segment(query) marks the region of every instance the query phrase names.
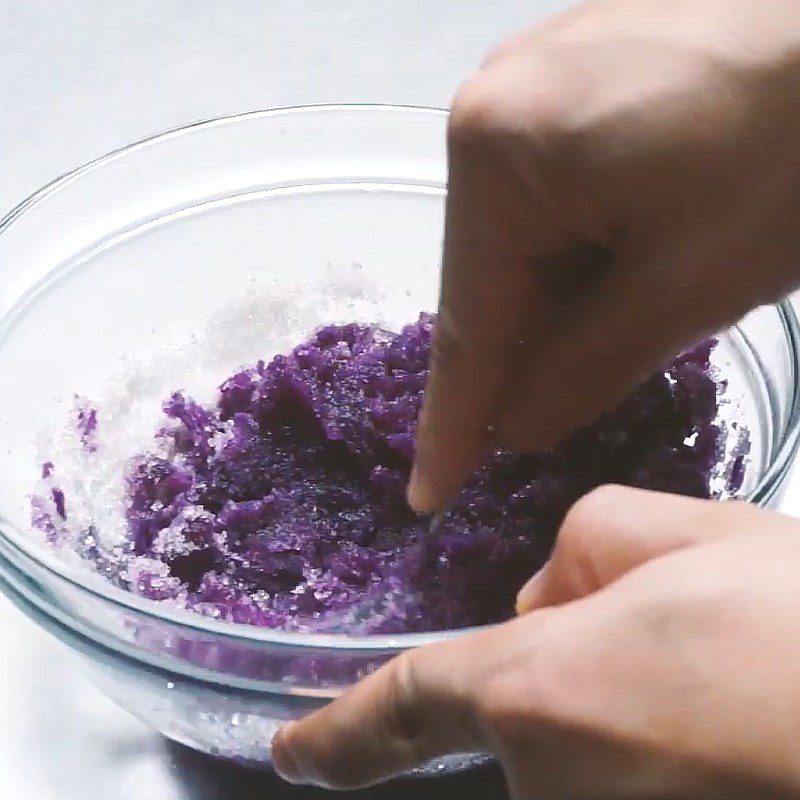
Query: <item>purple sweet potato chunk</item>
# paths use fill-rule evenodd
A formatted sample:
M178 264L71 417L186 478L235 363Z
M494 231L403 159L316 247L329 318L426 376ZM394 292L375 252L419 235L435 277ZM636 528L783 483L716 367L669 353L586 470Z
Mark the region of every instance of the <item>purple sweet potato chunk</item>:
M590 489L609 481L710 498L710 479L723 454L723 430L717 421L719 385L709 363L714 341L705 342L650 378L626 402L555 447L530 456L495 450L459 493L437 533L428 536L429 521L410 512L403 498L414 453L417 420L427 377L434 317L425 314L396 334L361 324L327 326L290 352L236 373L221 385L216 406L206 408L177 392L163 406L169 421L158 435L169 442L169 458L144 455L132 460L127 480L129 547L140 565L130 588L155 600L183 597L189 610L240 623L283 629L394 633L447 629L495 622L511 616L517 588L548 559L559 525L571 504ZM66 501L56 496L35 508L39 526L54 535ZM735 489L743 483L745 442L739 460L728 471ZM47 463L42 474L49 480L54 467ZM94 424L88 415L82 424L88 433ZM45 513L54 503L56 520Z

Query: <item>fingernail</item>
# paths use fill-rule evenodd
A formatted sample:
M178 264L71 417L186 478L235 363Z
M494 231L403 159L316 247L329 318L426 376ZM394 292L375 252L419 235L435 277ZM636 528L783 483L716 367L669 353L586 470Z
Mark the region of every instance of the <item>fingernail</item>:
M419 513L429 513L436 510L436 503L431 491L430 486L424 478L415 464L412 470L407 491L407 499L410 506L413 510Z
M541 591L543 587L547 565L545 565L521 588L516 597L516 614L521 615L526 614L540 605L540 601Z
M272 742L272 764L277 774L285 781L291 784L300 785L307 783L300 769L288 743L288 733L294 723L289 722L277 731Z

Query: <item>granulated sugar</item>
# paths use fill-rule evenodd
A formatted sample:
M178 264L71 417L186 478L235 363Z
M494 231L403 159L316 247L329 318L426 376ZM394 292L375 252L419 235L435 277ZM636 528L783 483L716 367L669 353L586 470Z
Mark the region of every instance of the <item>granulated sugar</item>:
M185 339L174 339L153 352L144 353L136 359L121 359L119 369L110 376L104 392L89 399L76 393L73 414L60 425L41 429L36 442L38 462L58 464L58 479L45 481L47 488L56 483L70 498L70 520L61 533L71 539L92 527L102 547L110 550L124 546L127 538L123 474L133 454L163 451L152 438L163 422L162 402L178 388L201 403L212 403L223 380L235 369L288 350L324 323L358 321L384 323L403 318L395 299L393 307L387 307L388 296L376 286L359 264L329 266L318 282L255 279L221 303L221 307L196 334ZM78 421L82 408L96 410L100 446L94 451L86 450L81 440ZM55 509L46 502L49 512Z

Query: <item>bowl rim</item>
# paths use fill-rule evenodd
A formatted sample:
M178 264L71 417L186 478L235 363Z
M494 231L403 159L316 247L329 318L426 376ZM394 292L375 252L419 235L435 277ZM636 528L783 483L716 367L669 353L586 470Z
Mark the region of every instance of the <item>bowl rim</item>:
M172 127L111 150L61 174L31 193L0 218L0 234L22 214L28 211L58 189L94 170L125 156L163 141L202 129L208 129L257 118L299 114L311 112L368 112L411 113L444 119L449 116L449 109L441 107L421 105L372 102L322 102L315 103L279 106L205 118Z
M106 582L98 575L88 574L38 547L29 546L22 532L0 514L0 560L9 557L26 572L40 570L92 597L189 631L255 644L359 652L398 651L463 635L492 626L480 626L432 632L361 636L345 634L291 632L262 628L215 619L144 598ZM85 175L114 161L158 143L193 132L254 119L310 113L381 113L425 115L445 120L448 114L447 109L420 105L380 103L318 103L301 105L289 105L209 118L174 127L113 150L61 175L28 196L0 219L0 237L18 219L60 189ZM791 355L791 372L792 400L788 410L785 433L772 460L747 500L762 505L768 502L791 466L800 441L800 386L798 382L800 359L800 321L790 300L785 299L775 303Z

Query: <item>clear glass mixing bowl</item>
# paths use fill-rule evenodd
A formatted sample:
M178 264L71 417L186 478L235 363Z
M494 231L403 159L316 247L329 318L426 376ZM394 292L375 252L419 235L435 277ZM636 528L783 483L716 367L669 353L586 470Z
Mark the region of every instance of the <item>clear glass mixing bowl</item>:
M122 706L173 739L204 752L250 763L269 763L271 738L278 724L322 706L357 679L402 650L463 633L359 637L281 633L232 624L169 609L124 592L45 549L29 529L29 496L38 472L34 441L43 423L64 414L64 400L76 392L92 396L123 359L158 346L167 331L190 331L212 312L230 288L262 273L287 279L321 274L327 264L357 262L390 294L397 325L436 305L445 179L445 112L386 106L323 106L265 111L211 121L172 131L113 153L55 181L11 211L0 226L0 588L39 623L85 656L99 686ZM743 492L753 503L776 505L798 444L798 321L789 303L760 308L721 336L716 358L728 381L729 412L749 428L753 444ZM433 770L461 768L475 760L468 756L432 763Z

